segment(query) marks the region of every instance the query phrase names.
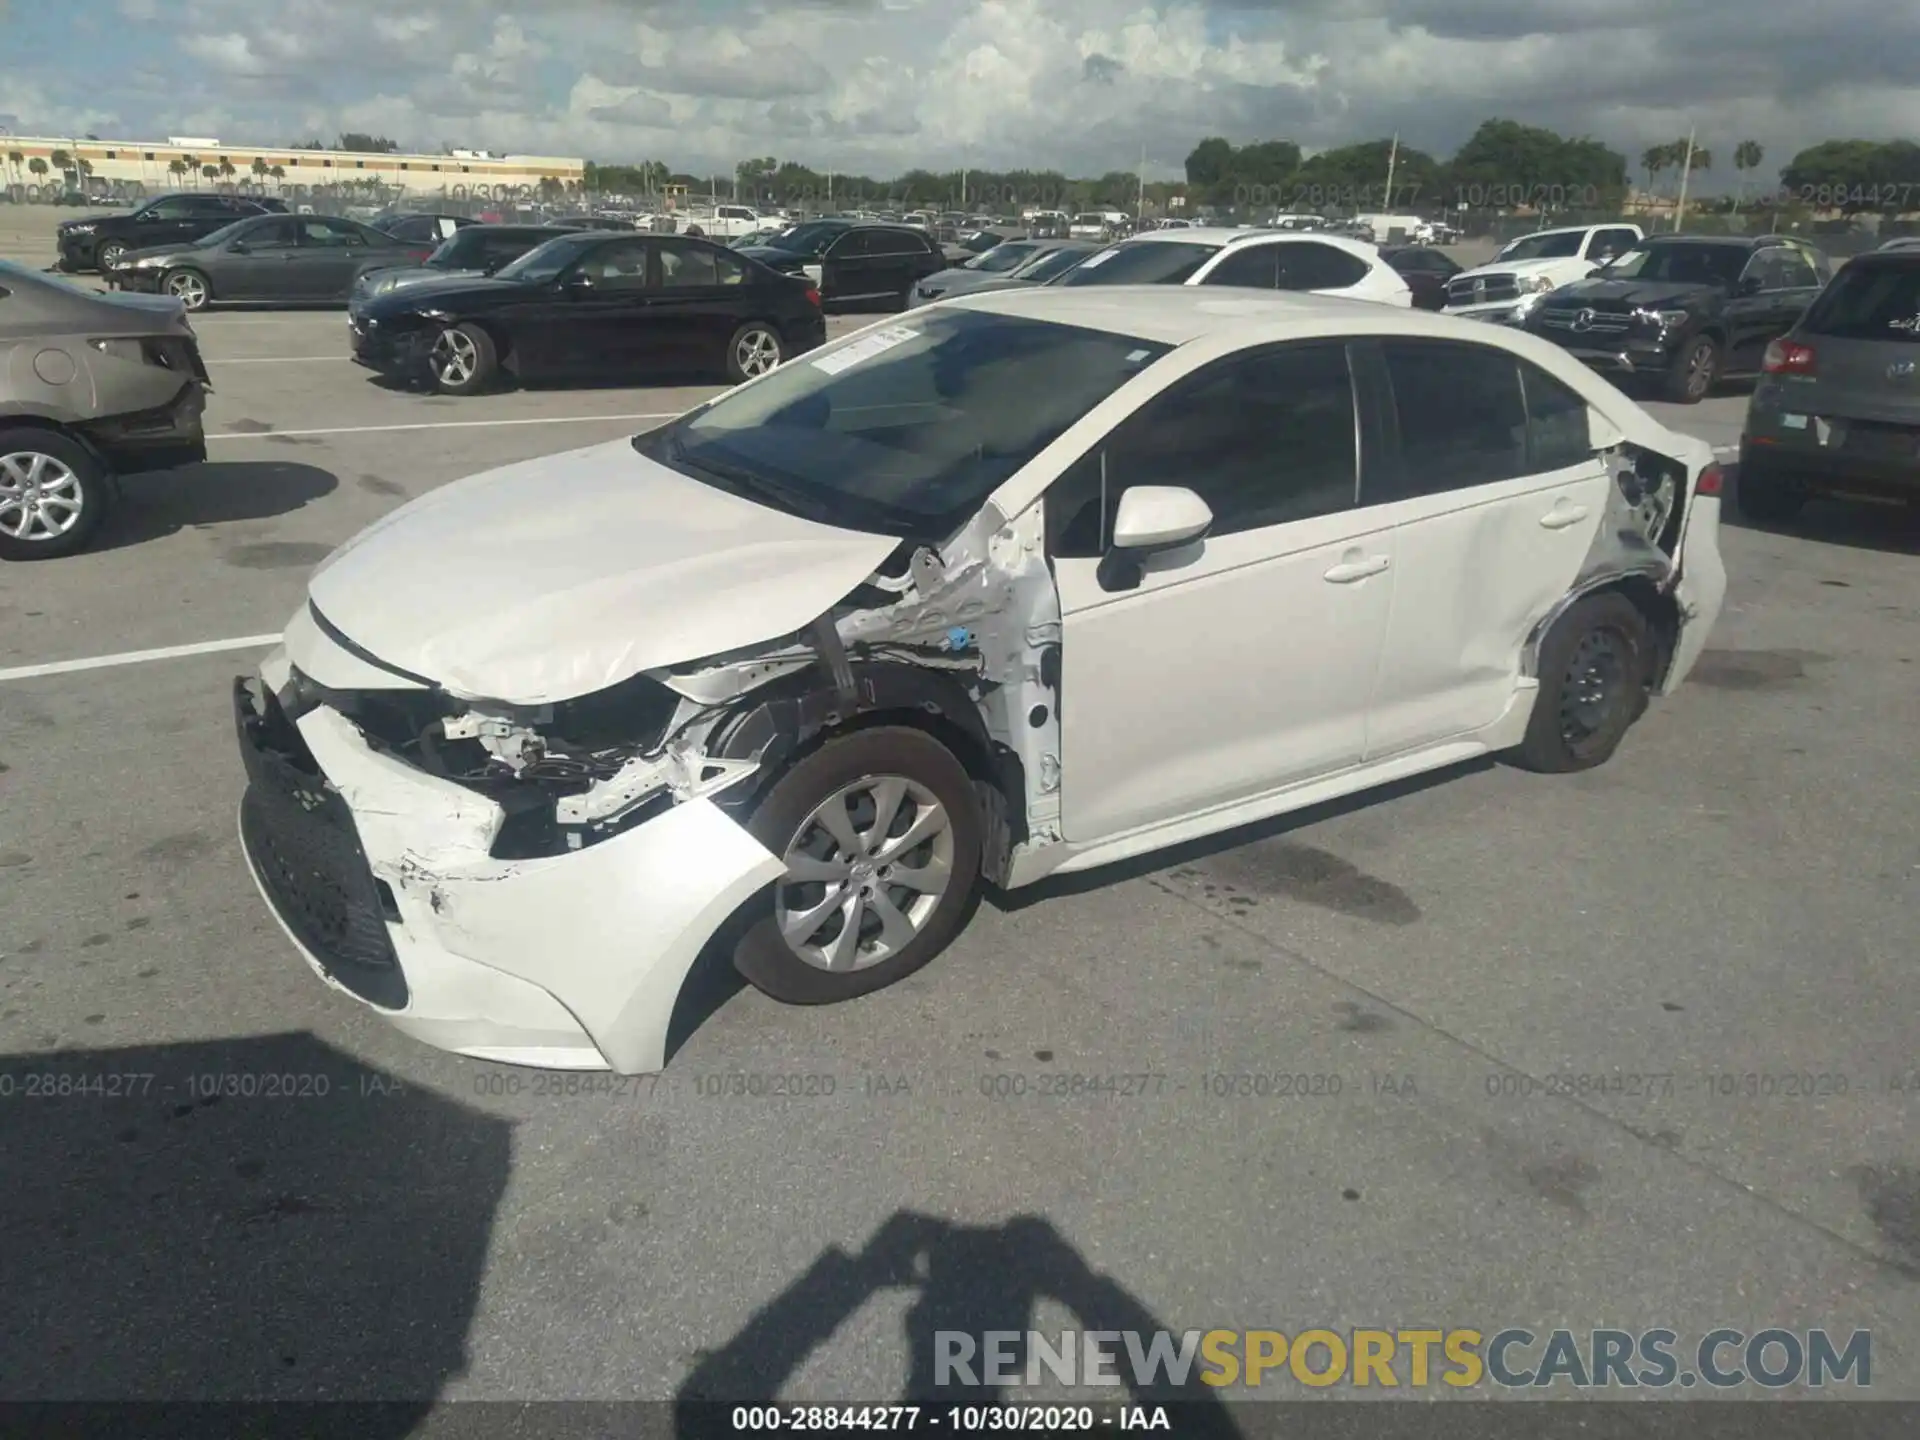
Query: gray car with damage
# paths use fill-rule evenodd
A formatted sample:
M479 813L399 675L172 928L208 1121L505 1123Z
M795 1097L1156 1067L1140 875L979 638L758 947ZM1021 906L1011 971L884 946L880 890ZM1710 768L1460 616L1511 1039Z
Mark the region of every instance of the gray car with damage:
M93 536L115 497L114 477L201 461L207 458L202 420L208 378L183 306L172 298L102 295L10 262L0 261L0 559L50 558L80 550Z
M916 285L907 302L909 309L964 295L1050 283L1104 246L1098 243L1063 239L1033 239L1005 242L964 265L939 273Z

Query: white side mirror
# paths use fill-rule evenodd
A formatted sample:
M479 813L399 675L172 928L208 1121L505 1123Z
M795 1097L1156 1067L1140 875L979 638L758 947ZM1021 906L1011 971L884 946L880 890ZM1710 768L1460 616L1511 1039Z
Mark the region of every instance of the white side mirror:
M1189 488L1173 486L1131 486L1122 494L1116 515L1113 539L1113 547L1139 552L1174 548L1203 537L1214 519L1206 502Z

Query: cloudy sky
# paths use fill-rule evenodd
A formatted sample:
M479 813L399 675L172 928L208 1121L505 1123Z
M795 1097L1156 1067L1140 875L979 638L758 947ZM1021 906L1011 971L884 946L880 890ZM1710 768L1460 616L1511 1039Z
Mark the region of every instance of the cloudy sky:
M17 132L135 138L198 134L240 144L332 137L344 129L388 134L410 148L452 145L613 161L662 158L681 170L729 172L738 159L766 154L839 171L885 175L912 167L1057 168L1079 175L1136 167L1144 149L1152 175L1172 175L1198 138L1292 138L1310 150L1388 134L1445 155L1489 114L1598 137L1631 155L1695 126L1723 171L1742 137L1767 146L1766 175L1803 145L1828 137L1884 138L1920 135L1920 6L1877 0L1691 0L1302 0L1264 5L1114 0L556 0L113 0L0 1L0 122Z

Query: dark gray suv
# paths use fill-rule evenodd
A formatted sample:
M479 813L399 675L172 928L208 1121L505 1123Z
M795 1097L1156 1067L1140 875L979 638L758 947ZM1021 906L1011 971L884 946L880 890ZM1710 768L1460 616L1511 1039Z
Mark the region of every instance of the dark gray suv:
M1767 347L1761 380L1751 398L1742 440L1737 505L1742 514L1763 524L1792 520L1810 495L1912 502L1920 499L1920 251L1893 250L1859 255L1839 272L1793 329Z

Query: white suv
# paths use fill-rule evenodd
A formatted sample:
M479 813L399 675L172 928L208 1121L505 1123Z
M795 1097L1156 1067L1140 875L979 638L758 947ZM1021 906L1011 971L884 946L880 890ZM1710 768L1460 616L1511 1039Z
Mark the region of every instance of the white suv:
M1364 241L1314 232L1285 232L1211 227L1147 232L1094 254L1056 283L1066 287L1151 284L1225 286L1334 295L1411 308L1412 294L1404 279L1379 257L1378 248Z
M1540 296L1590 275L1602 265L1624 254L1644 237L1636 224L1556 228L1538 232L1509 242L1490 263L1463 271L1449 280L1446 314L1505 324L1522 324Z
M429 492L380 520L320 566L279 647L233 696L249 781L239 816L244 855L272 912L320 975L420 1040L494 1062L639 1073L661 1069L676 998L710 943L767 994L797 1004L853 999L912 974L954 938L981 881L1007 889L1151 852L1498 751L1547 773L1604 763L1652 699L1675 691L1699 657L1726 591L1717 542L1720 478L1707 443L1670 431L1563 349L1526 332L1317 297L1146 286L996 292L884 320L635 438L518 463Z

